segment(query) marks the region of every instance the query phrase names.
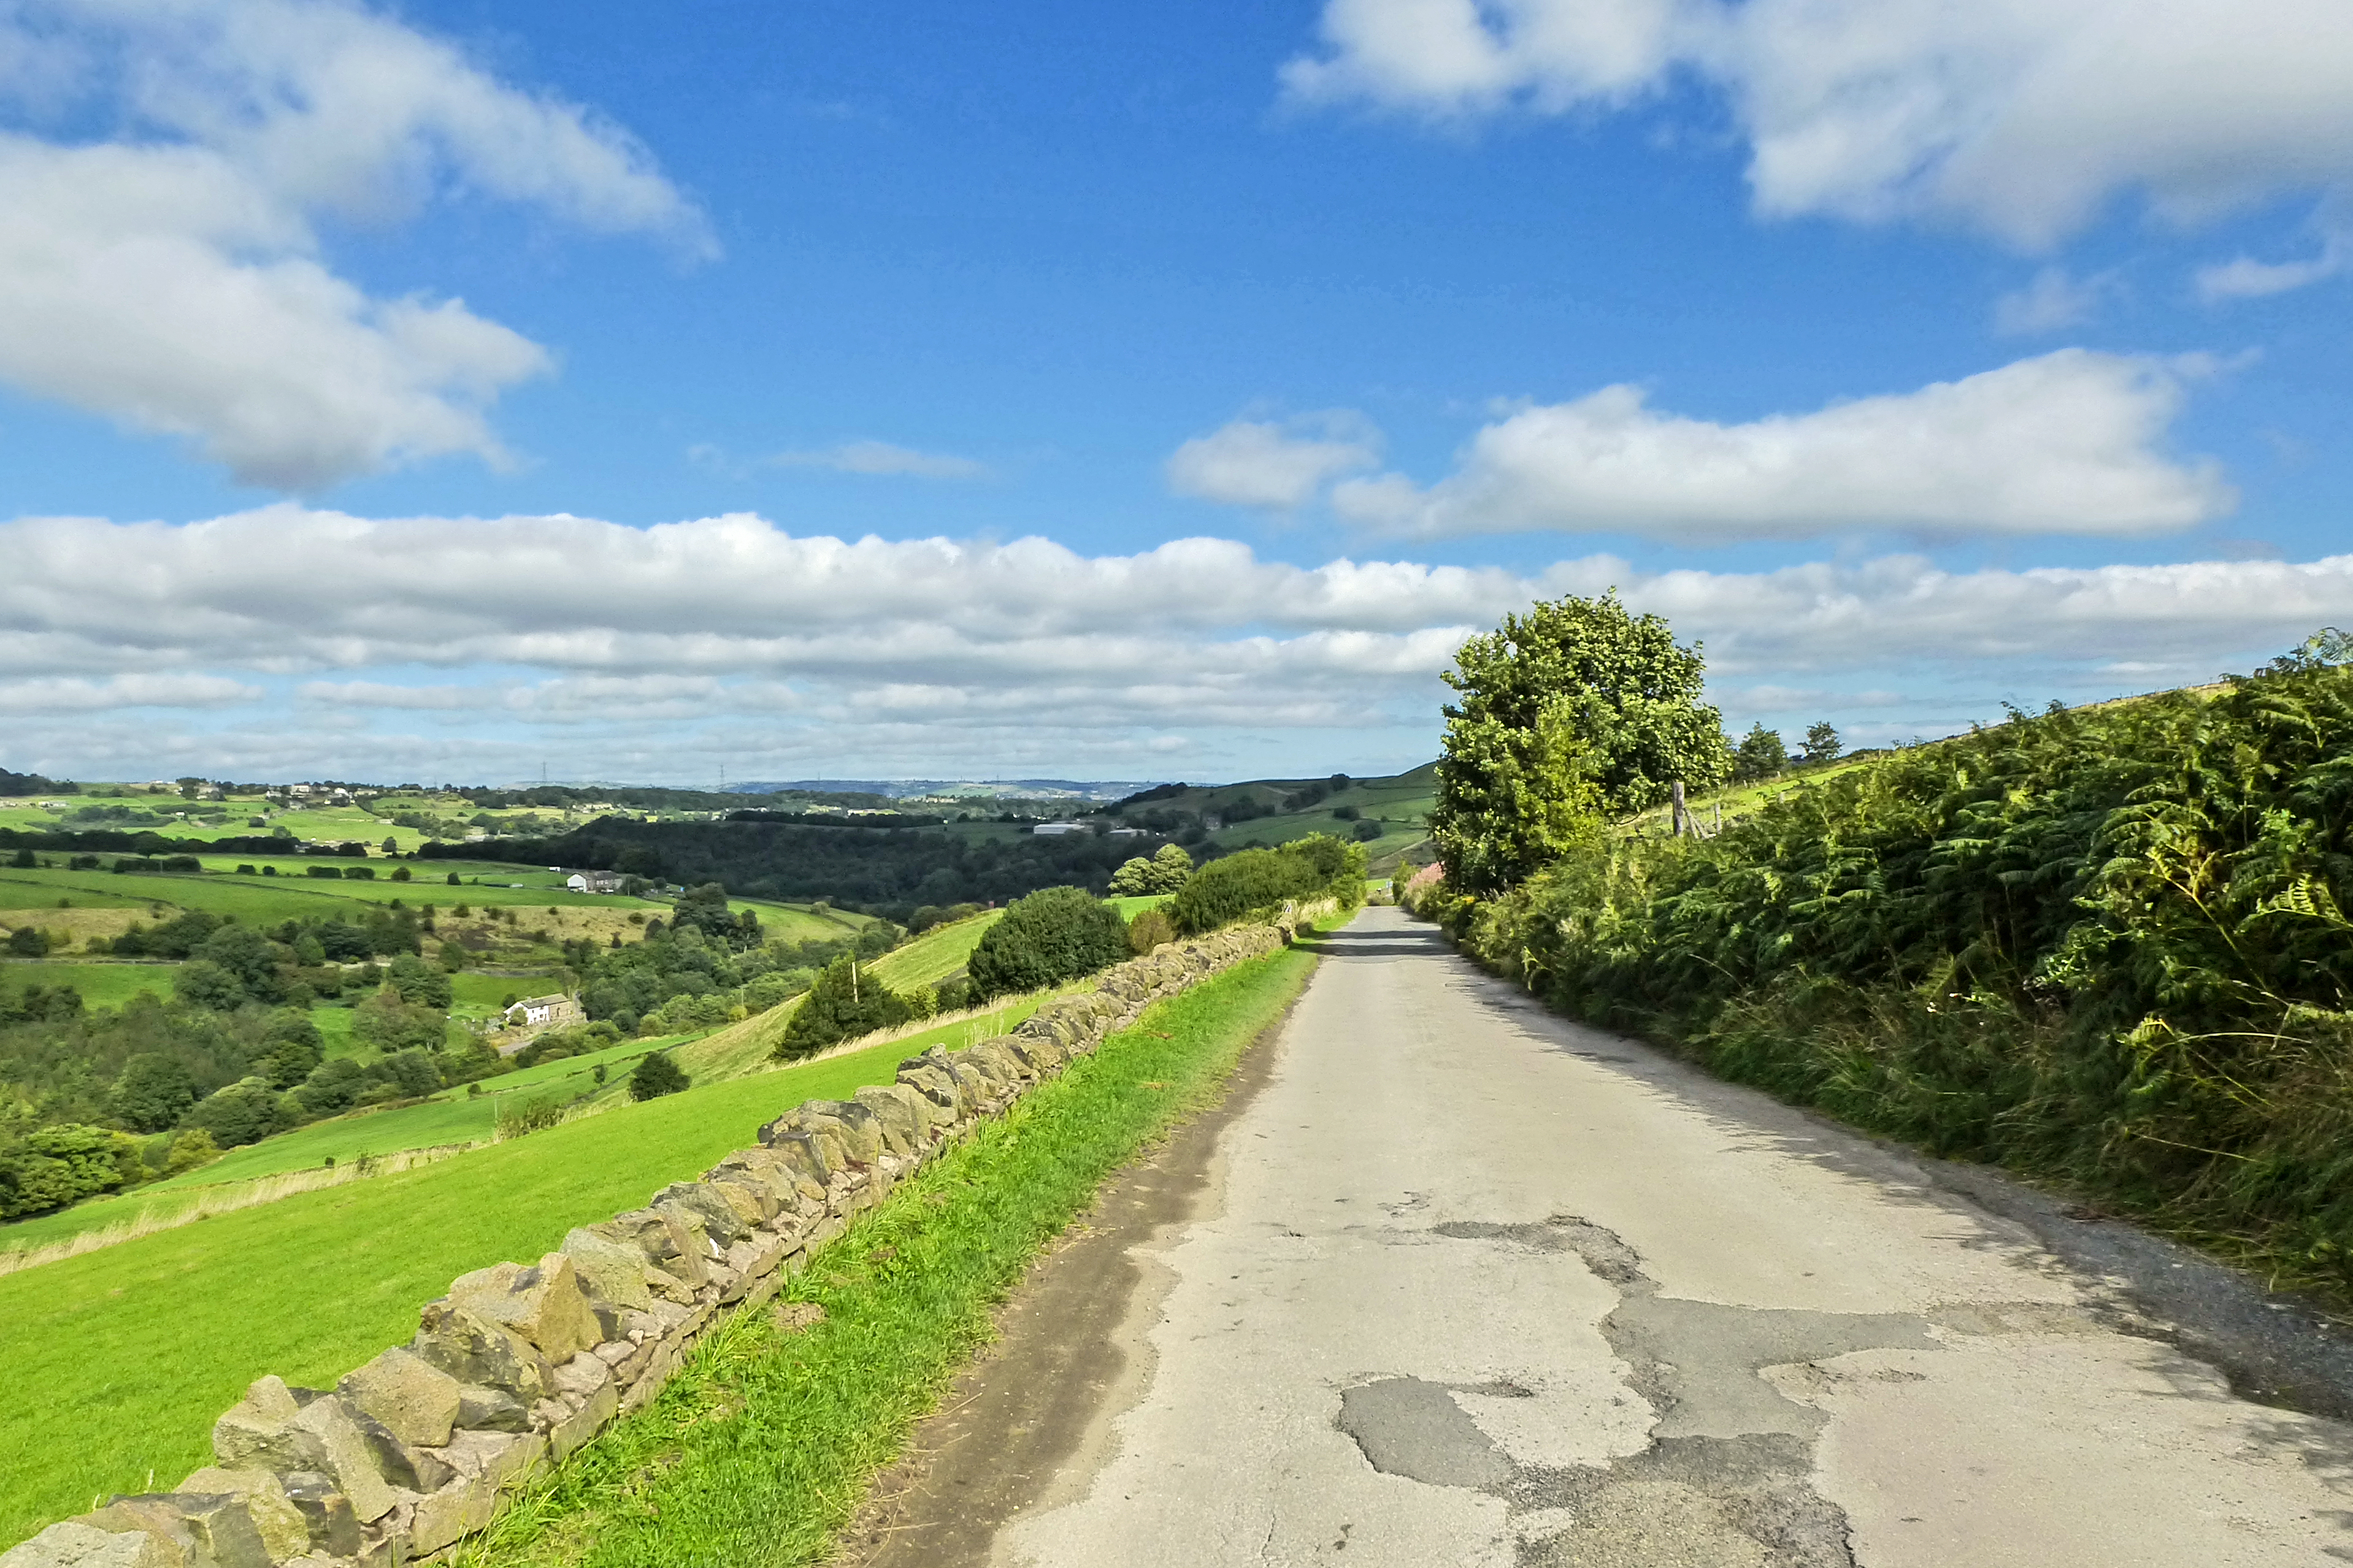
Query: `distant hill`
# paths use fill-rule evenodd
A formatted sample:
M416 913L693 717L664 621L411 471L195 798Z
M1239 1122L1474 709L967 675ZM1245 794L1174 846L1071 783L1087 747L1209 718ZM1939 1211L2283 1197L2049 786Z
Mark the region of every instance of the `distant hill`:
M1111 803L1155 785L1155 781L1077 781L1063 779L1027 778L997 781L912 780L840 780L754 781L728 785L729 793L758 794L871 795L894 799L932 796L1069 800L1091 803Z

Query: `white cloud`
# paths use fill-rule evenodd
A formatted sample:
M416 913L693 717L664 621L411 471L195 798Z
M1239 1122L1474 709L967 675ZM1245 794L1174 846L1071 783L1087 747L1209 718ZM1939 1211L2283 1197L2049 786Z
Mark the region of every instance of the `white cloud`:
M1382 451L1378 433L1361 416L1346 411L1333 411L1286 421L1237 420L1182 444L1166 461L1165 477L1177 493L1226 504L1289 510L1306 504L1332 479L1377 466Z
M2353 259L2353 226L2327 233L2318 254L2300 261L2268 263L2243 256L2200 269L2196 277L2200 294L2208 300L2264 297L2295 290L2342 273Z
M1909 216L1963 220L2025 247L2047 247L2089 222L2115 197L2138 192L2166 220L2189 224L2281 195L2353 189L2353 35L2339 0L1325 0L1322 52L1284 68L1285 89L1301 102L1358 101L1450 120L1519 108L1547 113L1623 105L1687 70L1720 88L1751 148L1750 182L1762 212L1830 214L1873 222Z
M2108 298L2119 289L2118 275L2111 270L2078 279L2060 266L2043 267L2025 287L2001 295L1995 301L1993 322L1996 331L2005 335L2039 335L2082 324L2093 319Z
M1866 527L1991 534L2145 534L2183 528L2229 511L2235 498L2211 460L2175 461L2158 447L2183 398L2182 380L2205 365L2066 350L1915 392L1864 398L1810 413L1725 425L1652 411L1641 388L1615 384L1567 404L1525 407L1477 432L1453 474L1426 489L1398 473L1341 483L1333 502L1343 517L1388 531L1429 536L1517 530L1626 531L1687 543L1801 537Z
M0 96L18 123L0 132L0 380L141 430L181 437L247 483L301 491L424 458L461 453L504 460L484 412L503 390L551 368L545 350L453 300L371 297L324 262L313 218L324 213L361 223L396 223L442 195L525 204L591 230L656 233L697 254L711 249L702 219L630 136L580 107L500 84L448 45L340 0L32 0L0 17L0 56L20 53L41 68L0 79ZM32 122L71 122L78 114L122 127L114 140L44 139Z
M1608 555L1567 560L1535 574L1387 560L1285 564L1227 539L1186 539L1134 554L1087 556L1041 538L996 542L797 537L747 515L635 529L578 517L371 520L282 505L186 526L35 518L0 526L0 709L14 712L0 763L49 773L500 779L535 775L543 756L572 777L661 779L827 773L922 775L997 767L1147 778L1167 737L1184 736L1187 777L1413 763L1435 744L1440 673L1463 638L1537 598L1609 589L1703 641L1733 721L1801 701L1858 734L1936 732L1994 712L2000 697L2085 699L2242 669L2327 624L2353 624L2353 557L1954 574L1912 556L1750 572L1645 572ZM321 594L320 583L366 582L367 595ZM107 709L151 710L117 722Z
M251 703L264 696L263 689L232 679L203 674L124 674L98 679L51 677L16 680L0 679L0 712L14 714L72 714L131 708L216 709Z
M925 452L878 440L866 439L848 442L827 449L783 451L762 460L763 465L784 468L815 468L852 474L874 476L906 476L949 479L987 479L992 471L986 464L958 456Z

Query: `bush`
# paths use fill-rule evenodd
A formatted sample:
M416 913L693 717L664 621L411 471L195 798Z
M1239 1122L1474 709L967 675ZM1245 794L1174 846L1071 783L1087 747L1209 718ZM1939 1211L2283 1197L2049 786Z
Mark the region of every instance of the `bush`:
M440 1011L409 1003L388 984L357 1006L353 1022L353 1037L361 1043L388 1053L411 1048L438 1050L447 1035L447 1016Z
M1128 926L1128 939L1131 951L1140 955L1175 940L1176 934L1173 921L1165 910L1155 908L1140 911Z
M107 1129L68 1123L37 1129L14 1145L0 1147L0 1218L14 1218L47 1212L136 1182L145 1175L137 1141L124 1133Z
M1043 889L1014 901L1001 919L983 934L967 962L967 975L976 1000L1040 989L1094 972L1130 956L1126 927L1116 910L1075 886Z
M632 1100L640 1102L685 1089L691 1083L689 1077L665 1052L654 1052L640 1060L628 1078L628 1090Z
M874 977L860 971L855 959L846 954L828 964L790 1019L772 1055L777 1059L795 1059L849 1038L909 1021L914 1015L909 1003Z
M1166 908L1176 931L1187 935L1202 934L1256 914L1274 911L1288 901L1334 897L1347 908L1362 901L1364 875L1364 849L1325 835L1314 835L1275 848L1246 849L1210 863L1194 874Z
M239 1147L300 1124L301 1105L281 1096L266 1079L255 1076L224 1088L195 1104L183 1119L183 1127L206 1131L220 1149Z
M21 926L10 931L6 945L11 956L37 959L47 955L51 948L50 941L45 932L32 926Z
M179 1132L171 1140L165 1160L159 1174L161 1179L168 1179L198 1168L219 1158L221 1152L208 1134L201 1130L186 1130Z
M497 1113L496 1138L503 1141L554 1127L563 1120L565 1106L560 1100L552 1096L530 1099L510 1096L500 1103Z

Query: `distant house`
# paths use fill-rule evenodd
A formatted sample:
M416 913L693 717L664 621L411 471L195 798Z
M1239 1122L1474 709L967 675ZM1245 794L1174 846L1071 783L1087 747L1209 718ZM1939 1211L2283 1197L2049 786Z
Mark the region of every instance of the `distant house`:
M294 784L287 787L287 793L290 795L297 797L308 797L312 792L312 786L307 784Z
M1111 828L1107 837L1132 837L1147 836L1147 830L1130 826Z
M565 885L572 891L587 894L616 894L621 889L622 879L618 874L603 871L575 872L567 879Z
M497 1046L501 1055L510 1054L526 1043L529 1037L545 1029L572 1026L586 1022L585 1014L578 1003L566 994L556 994L517 1001L506 1009L500 1021L511 1035Z
M1081 824L1057 822L1038 824L1032 829L1034 836L1060 836L1086 831Z

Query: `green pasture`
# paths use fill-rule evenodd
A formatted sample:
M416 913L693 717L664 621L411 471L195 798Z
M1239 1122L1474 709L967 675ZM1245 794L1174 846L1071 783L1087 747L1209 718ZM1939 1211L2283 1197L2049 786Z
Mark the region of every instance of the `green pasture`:
M214 1164L139 1191L149 1195L322 1166L332 1157L339 1165L364 1156L462 1142L488 1142L495 1132L497 1102L510 1096L572 1100L594 1090L593 1068L602 1064L614 1082L624 1077L635 1060L672 1042L670 1038L630 1040L591 1055L562 1059L481 1081L480 1097L471 1097L460 1087L415 1105L332 1119L228 1152ZM15 1242L14 1227L0 1231L0 1243Z
M713 1085L611 1110L408 1172L297 1195L0 1278L0 1362L13 1368L14 1395L0 1411L0 1541L13 1542L110 1493L168 1487L210 1459L209 1426L256 1376L275 1372L297 1385L321 1386L414 1331L418 1309L458 1274L505 1259L531 1260L558 1245L566 1230L641 1204L653 1192L753 1142L758 1126L792 1104L891 1080L910 1044L895 1041L851 1055Z
M934 927L870 963L866 970L894 990L904 992L940 982L962 970L983 933L1002 916L1003 910L991 910L965 920Z
M72 907L113 908L139 907L149 900L121 890L61 892L37 869L8 868L0 871L0 911L37 910L58 908L60 899L68 900Z
M86 1008L119 1007L142 991L150 991L167 1000L174 994L177 964L55 962L54 960L0 962L0 993L13 994L33 985L69 985L81 994Z

